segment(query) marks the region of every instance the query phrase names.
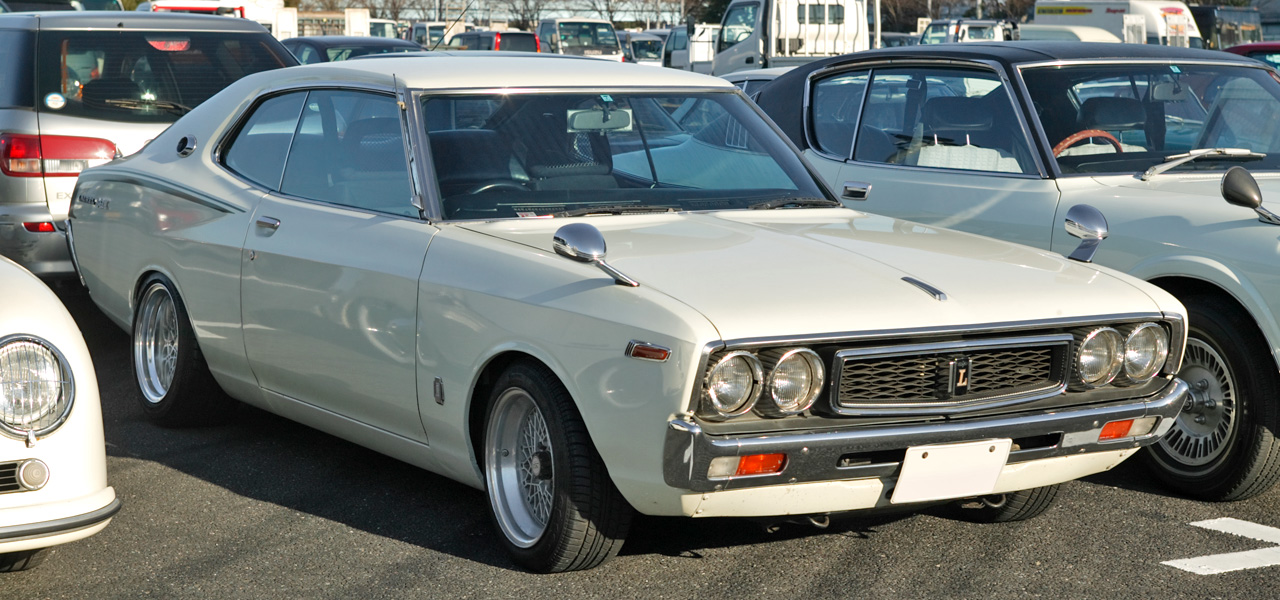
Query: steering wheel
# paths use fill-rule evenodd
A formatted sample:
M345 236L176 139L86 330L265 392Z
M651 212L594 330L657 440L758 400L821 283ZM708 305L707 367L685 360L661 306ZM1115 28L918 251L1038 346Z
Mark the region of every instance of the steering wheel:
M1094 129L1086 129L1070 135L1052 148L1053 157L1057 157L1069 147L1086 138L1096 137L1101 138L1113 145L1116 153L1123 153L1123 147L1119 140L1106 131Z
M500 189L505 189L523 192L531 192L529 188L516 181L499 180L481 183L470 189L465 193L470 194L478 194L484 192Z

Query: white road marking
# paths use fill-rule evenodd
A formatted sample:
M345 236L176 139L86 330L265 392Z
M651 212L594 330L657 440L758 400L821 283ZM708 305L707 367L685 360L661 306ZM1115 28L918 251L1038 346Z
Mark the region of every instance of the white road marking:
M1280 545L1256 550L1203 556L1162 562L1162 564L1201 575L1209 575L1241 570L1280 565ZM1280 544L1280 529L1231 518L1219 518L1203 521L1190 523L1190 525L1202 528L1245 537L1272 544Z

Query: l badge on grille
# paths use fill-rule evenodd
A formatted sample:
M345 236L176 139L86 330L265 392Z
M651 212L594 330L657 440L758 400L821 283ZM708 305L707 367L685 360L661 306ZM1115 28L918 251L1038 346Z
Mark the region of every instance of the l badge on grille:
M967 394L970 386L970 361L968 357L958 356L949 360L948 386L949 396L953 397Z

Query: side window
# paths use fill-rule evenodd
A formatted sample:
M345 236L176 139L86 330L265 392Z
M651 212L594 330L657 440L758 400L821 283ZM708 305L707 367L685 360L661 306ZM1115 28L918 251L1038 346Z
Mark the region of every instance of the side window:
M819 81L814 85L813 98L810 107L810 125L814 140L821 151L840 157L849 157L853 147L853 141L858 114L862 103L869 75L865 70L856 72L838 74Z
M938 168L1027 174L1034 172L1034 163L1014 106L1003 84L993 72L975 70L949 69L895 68L874 71L861 117L854 155L858 161Z
M296 92L271 98L260 104L233 140L224 156L224 163L226 167L249 180L273 191L279 188L285 162L306 94L305 92Z
M748 38L754 32L756 25L758 4L742 4L731 8L724 17L721 36L718 51L722 51Z
M391 96L354 91L318 90L308 94L288 158L280 191L285 194L354 208L407 216L418 216L417 210L410 202L411 190L403 133L395 101Z
M671 48L673 51L682 50L686 50L688 47L688 39L687 32L683 30L672 31L672 44Z

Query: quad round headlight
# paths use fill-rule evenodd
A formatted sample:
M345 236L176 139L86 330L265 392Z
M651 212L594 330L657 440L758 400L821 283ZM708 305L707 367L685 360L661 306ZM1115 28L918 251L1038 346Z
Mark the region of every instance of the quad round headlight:
M757 405L756 410L765 416L778 417L798 414L809 408L820 393L824 379L824 371L819 355L805 347L785 351L778 359L770 371L766 381L766 399Z
M1081 342L1077 358L1077 368L1081 382L1087 386L1094 387L1105 385L1113 380L1121 370L1124 357L1123 338L1117 330L1109 327L1102 327L1090 331Z
M726 418L749 412L761 393L762 369L760 362L753 354L743 351L735 351L721 358L709 372L704 383L709 418Z
M73 384L67 363L51 344L37 338L26 336L12 336L0 340L0 429L10 434L24 437L32 432L39 436L59 426L65 418L73 397Z
M1136 327L1128 336L1124 345L1123 369L1126 377L1130 382L1137 383L1145 382L1155 376L1168 357L1168 337L1163 327L1153 323L1145 323Z

